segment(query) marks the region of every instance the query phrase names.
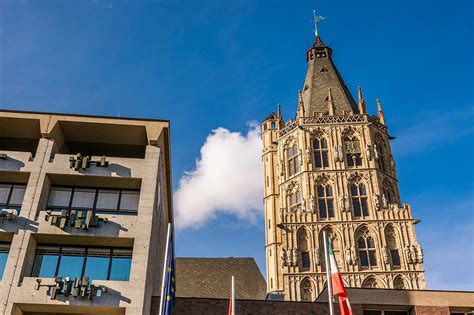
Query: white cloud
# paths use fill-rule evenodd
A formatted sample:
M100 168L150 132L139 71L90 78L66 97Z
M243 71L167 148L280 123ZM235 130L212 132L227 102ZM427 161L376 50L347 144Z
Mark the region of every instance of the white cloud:
M261 159L261 143L259 127L256 123L250 123L247 134L232 132L227 129L220 127L212 131L201 148L201 157L196 162L195 168L181 177L178 188L174 195L174 200L176 220L177 229L202 227L214 218L218 212L229 213L249 222L254 222L258 215L262 215L263 181L263 167Z

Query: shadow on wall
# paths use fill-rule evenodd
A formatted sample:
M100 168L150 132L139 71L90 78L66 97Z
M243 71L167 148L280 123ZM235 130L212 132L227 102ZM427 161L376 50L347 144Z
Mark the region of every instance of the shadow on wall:
M101 167L91 166L89 169L85 170L80 169L79 172L80 173L84 175L101 176L112 176L127 177L131 177L131 169L118 164L112 163L107 167Z
M15 159L11 158L7 156L6 159L0 159L0 170L11 171L20 171L25 165L22 161Z

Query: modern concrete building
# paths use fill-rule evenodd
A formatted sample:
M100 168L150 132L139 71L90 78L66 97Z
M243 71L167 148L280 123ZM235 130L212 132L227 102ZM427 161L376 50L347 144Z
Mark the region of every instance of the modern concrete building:
M150 314L153 295L159 297L160 293L167 224L172 221L172 205L169 122L162 120L135 119L9 111L1 110L0 115L0 270L0 314L99 314Z
M343 280L348 287L363 287L409 289L422 289L426 287L423 266L423 252L416 238L415 225L418 221L413 218L411 206L402 202L399 190L395 162L390 143L394 138L389 132L380 103L377 99L377 115L370 115L360 88L356 102L344 82L333 61L333 50L316 35L315 41L306 54L308 68L302 89L299 93L296 116L284 122L279 106L276 113L271 113L261 125L263 148L262 157L264 165L264 205L266 220L267 291L271 293L283 293L288 301L314 301L324 287L326 279L324 257L323 230L328 233Z

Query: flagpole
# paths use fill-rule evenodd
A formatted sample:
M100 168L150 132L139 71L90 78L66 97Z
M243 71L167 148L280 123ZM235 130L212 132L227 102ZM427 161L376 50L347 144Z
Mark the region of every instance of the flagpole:
M332 286L330 272L330 265L328 253L327 245L328 240L326 231L323 231L324 246L325 256L326 270L327 280L327 284L329 301L329 305L330 315L334 315L333 301L332 298Z
M165 294L164 289L165 291L165 281L167 273L167 262L169 249L171 232L171 223L168 223L167 231L167 235L165 251L162 280L161 295L161 299L160 303L159 314L161 315L163 310L164 294Z
M235 280L234 276L232 276L231 285L231 294L232 300L231 304L232 310L232 315L235 315Z

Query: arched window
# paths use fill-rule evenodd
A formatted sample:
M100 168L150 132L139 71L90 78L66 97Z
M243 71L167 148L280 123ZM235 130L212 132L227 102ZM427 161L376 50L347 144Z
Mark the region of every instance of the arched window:
M365 231L359 236L357 244L359 253L359 259L361 268L365 269L369 269L377 267L377 263L375 243L374 239Z
M310 268L310 259L308 241L309 238L306 229L302 228L298 233L298 248L301 253L301 259L302 265L301 263L302 270L309 270Z
M344 146L346 158L346 162L348 167L358 167L362 165L361 151L361 147L359 139L353 134L349 134L344 137Z
M320 168L329 167L328 150L328 146L327 141L326 139L321 137L322 138L317 138L313 139L313 146L314 164L315 168Z
M312 281L307 278L303 280L301 284L301 301L309 302L313 302L314 301L313 292L313 286L311 282Z
M295 211L300 207L301 203L301 193L299 190L295 192L290 194L289 193L288 200L290 211Z
M378 162L378 167L381 171L386 172L386 158L385 147L382 141L379 140L377 144L376 143L377 154L378 152L378 157L377 164Z
M342 261L341 246L341 242L337 235L332 229L333 228L326 228L325 230L332 247L333 251L339 270L344 270L344 266ZM320 248L324 250L324 245L323 234L321 231L320 238ZM326 270L324 256L323 254L322 265L321 263L322 269L324 272Z
M369 216L368 207L367 196L367 192L364 184L362 183L356 184L358 183L353 183L350 187L352 202L352 204L354 212L354 216L357 218L364 218Z
M396 277L393 283L393 288L396 289L407 289L408 287L405 282L401 276L397 276L399 277Z
M378 284L376 279L372 277L370 277L365 279L362 285L363 288L377 288Z
M321 184L317 186L318 205L319 207L320 218L322 219L326 219L333 218L334 216L334 200L333 193L331 185L328 184L324 185Z
M299 163L298 159L299 153L298 147L296 144L288 148L287 153L288 168L288 172L289 176L294 176L295 174L299 173L300 169L299 168Z
M390 226L386 228L385 234L386 240L388 252L389 252L391 264L393 268L400 268L401 264L400 256L397 241L397 235L393 227Z

